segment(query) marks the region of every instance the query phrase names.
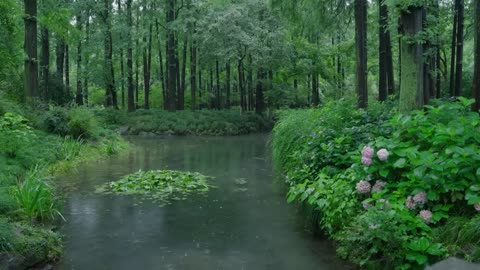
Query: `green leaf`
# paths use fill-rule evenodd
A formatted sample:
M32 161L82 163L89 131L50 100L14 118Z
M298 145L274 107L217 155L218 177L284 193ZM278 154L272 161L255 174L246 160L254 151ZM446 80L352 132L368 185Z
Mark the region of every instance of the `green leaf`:
M393 166L396 168L403 168L405 167L407 162L405 158L401 158L395 162Z

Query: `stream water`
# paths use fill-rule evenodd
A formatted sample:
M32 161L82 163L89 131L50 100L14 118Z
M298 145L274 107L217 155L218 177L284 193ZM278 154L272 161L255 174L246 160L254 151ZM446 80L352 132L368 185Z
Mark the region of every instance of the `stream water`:
M195 270L236 269L280 270L345 269L346 265L335 256L335 251L329 242L315 238L305 232L294 207L286 204L283 185L275 181L268 151L266 135L250 135L238 137L179 137L157 138L128 138L135 147L127 154L85 165L74 174L61 180L70 183L75 189L66 199L64 213L67 220L62 229L65 239L64 256L56 269L190 269ZM184 201L177 201L161 208L157 203L136 196L100 195L94 192L96 186L136 171L162 168L193 171L215 177L212 181L216 188L210 190L207 195L193 195Z

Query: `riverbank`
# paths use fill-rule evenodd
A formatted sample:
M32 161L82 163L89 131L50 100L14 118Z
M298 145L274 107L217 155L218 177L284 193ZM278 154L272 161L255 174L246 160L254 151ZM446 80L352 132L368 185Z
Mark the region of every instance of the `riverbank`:
M111 129L116 130L123 135L140 135L145 136L172 135L185 136L183 135L234 136L270 131L273 127L273 121L271 117L261 116L251 112L246 112L242 113L238 110L214 111L203 110L195 112L187 111L180 111L173 113L155 109L149 110L138 110L132 113L115 110L96 110L96 115L101 118L106 125Z
M2 101L0 105L0 146L0 219L0 269L27 269L49 261L54 261L60 258L62 251L61 235L57 231L57 227L62 221L62 193L52 179L56 174L71 172L86 162L96 160L115 154L128 148L128 144L115 133L101 127L94 115L89 110L78 108L68 110L60 108L51 108L47 111L39 109L28 109L13 103Z
M311 219L315 219L317 226L336 242L338 255L362 267L369 268L384 268L421 269L448 256L458 256L473 262L480 262L480 214L480 177L479 166L480 118L478 114L470 111L471 100L461 99L455 103L439 103L408 115L398 115L394 106L387 104L371 104L369 111L358 110L353 101L340 101L328 103L319 109L288 111L282 113L272 135L273 156L276 164L285 174L289 186L288 201L306 205L315 211L309 211Z

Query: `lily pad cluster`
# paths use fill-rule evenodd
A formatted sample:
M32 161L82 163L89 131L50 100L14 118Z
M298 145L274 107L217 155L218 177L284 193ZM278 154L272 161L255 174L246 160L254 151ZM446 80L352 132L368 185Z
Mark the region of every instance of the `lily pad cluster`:
M163 203L167 203L173 200L185 200L190 193L206 193L211 186L208 181L211 177L206 176L196 172L186 172L171 170L156 170L144 171L140 170L140 171L127 175L116 181L110 182L97 188L97 192L103 193L126 194L143 194L150 198Z

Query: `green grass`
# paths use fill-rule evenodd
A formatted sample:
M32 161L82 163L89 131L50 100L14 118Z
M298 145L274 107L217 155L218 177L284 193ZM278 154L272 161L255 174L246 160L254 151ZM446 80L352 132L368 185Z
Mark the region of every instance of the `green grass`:
M145 132L157 134L182 135L210 135L217 136L238 135L268 131L272 128L273 121L264 117L251 113L241 113L235 110L223 111L200 111L196 112L182 111L171 113L161 110L138 110L132 113L127 113L122 111L110 110L97 110L96 114L101 117L106 125L113 128L122 127L128 127L128 134L135 135Z

